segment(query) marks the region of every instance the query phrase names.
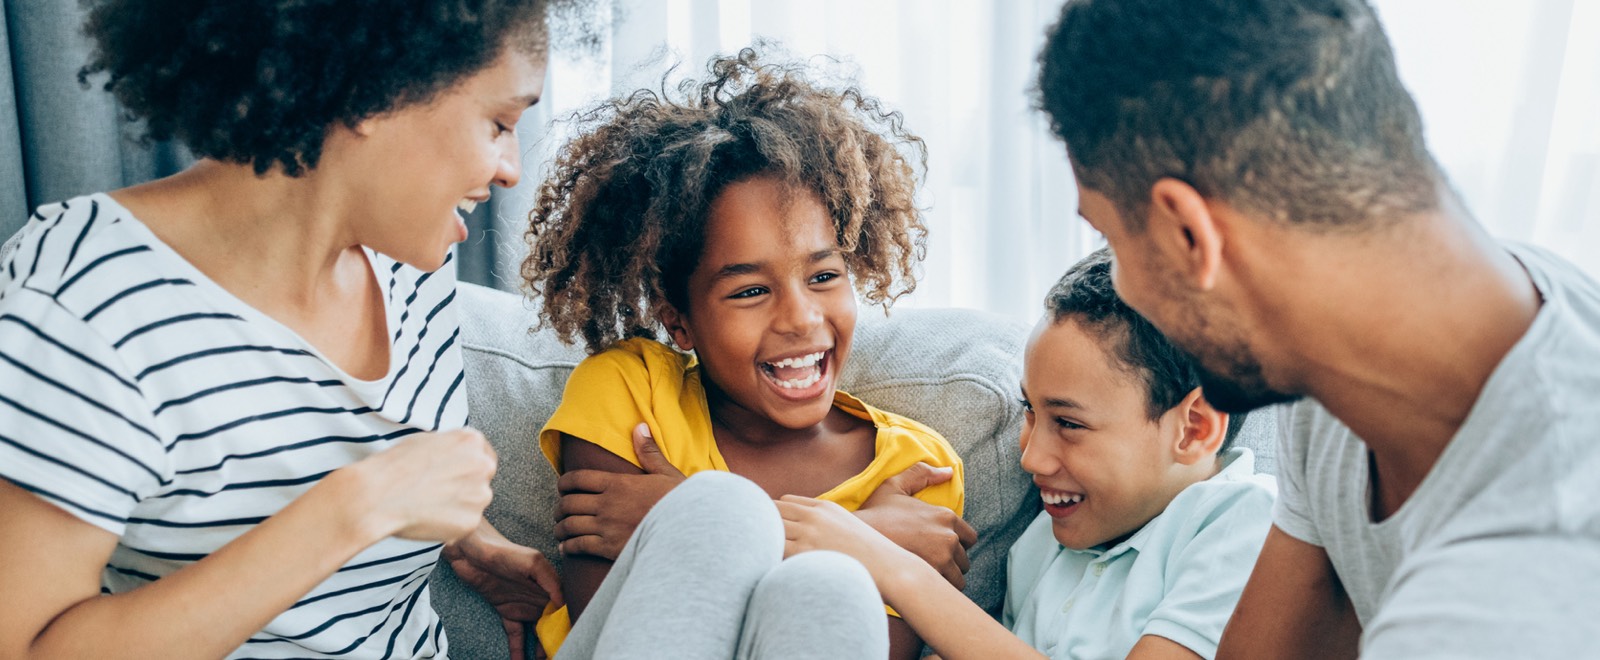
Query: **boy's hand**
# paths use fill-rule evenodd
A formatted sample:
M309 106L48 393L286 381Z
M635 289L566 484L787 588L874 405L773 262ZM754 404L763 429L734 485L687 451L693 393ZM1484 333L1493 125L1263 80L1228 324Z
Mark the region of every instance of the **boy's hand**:
M499 613L507 634L511 660L523 660L527 627L536 623L548 603L562 604L560 580L548 559L537 550L517 544L507 539L484 520L472 534L444 547L443 555L459 578L481 594Z
M873 577L880 591L884 591L891 576L906 562L921 562L919 558L876 531L859 518L844 509L836 503L792 495L785 495L776 502L785 530L785 558L812 550L830 550L843 553L862 563Z
M918 463L882 483L854 514L897 545L922 558L958 589L964 589L964 574L970 566L966 551L976 540L976 533L970 525L948 508L933 505L915 498L915 494L929 487L949 481L953 475L951 468L935 468L925 463Z
M645 424L640 423L633 430L634 449L645 474L631 475L595 470L577 470L561 475L557 485L561 495L555 532L563 554L584 554L614 560L652 506L687 477L664 458Z

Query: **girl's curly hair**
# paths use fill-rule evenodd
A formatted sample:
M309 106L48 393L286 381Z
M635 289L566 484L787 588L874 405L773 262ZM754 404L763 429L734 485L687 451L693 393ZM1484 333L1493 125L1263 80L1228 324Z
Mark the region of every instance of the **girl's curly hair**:
M887 305L915 288L913 268L924 257L926 229L913 199L918 168L927 168L924 142L903 128L902 117L852 85L837 90L811 82L803 64L764 63L756 49L748 48L734 56L711 59L708 80L679 83L676 93L644 89L573 116L580 134L560 150L549 177L541 184L525 237L531 249L520 270L528 291L541 302L541 318L570 344L580 335L592 354L630 336L657 337L656 313L662 302L686 311L687 279L701 257L710 205L727 185L759 175L776 177L792 191L813 191L830 214L857 291L870 303Z
M102 87L113 94L132 119L143 119L146 139L177 139L198 156L253 166L258 175L276 166L293 177L317 166L328 128L341 123L349 125L408 105L422 103L493 62L508 43L529 54L543 54L547 40L544 25L547 4L564 0L227 0L79 0L89 10L84 30L94 43L93 55L79 73L80 84L99 73L108 76Z

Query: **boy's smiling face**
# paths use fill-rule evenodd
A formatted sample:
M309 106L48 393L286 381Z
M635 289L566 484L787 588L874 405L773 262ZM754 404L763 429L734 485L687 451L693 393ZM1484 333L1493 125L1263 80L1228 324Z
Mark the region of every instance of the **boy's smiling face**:
M848 355L856 319L856 301L844 258L836 240L832 218L814 193L788 190L774 178L760 176L729 184L711 204L702 256L687 281L688 313L666 310L662 319L680 348L695 350L707 379L714 419L727 421L736 416L755 423L767 420L785 429L797 430L819 425L831 410L838 372Z
M1034 330L1026 347L1022 385L1026 413L1021 439L1023 469L1033 474L1053 523L1054 536L1064 547L1084 549L1123 540L1163 511L1180 490L1194 481L1192 468L1179 462L1177 453L1187 429L1183 419L1188 400L1151 421L1145 383L1113 356L1115 333L1104 339L1069 316L1056 322L1047 316Z

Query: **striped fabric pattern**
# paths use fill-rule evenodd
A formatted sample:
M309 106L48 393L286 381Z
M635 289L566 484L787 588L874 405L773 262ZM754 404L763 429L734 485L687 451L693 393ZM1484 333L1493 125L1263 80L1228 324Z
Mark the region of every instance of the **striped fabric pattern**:
M103 593L135 589L208 555L282 508L330 472L425 431L459 428L467 422L452 258L435 273L422 272L368 251L369 261L386 298L391 360L385 378L362 382L345 373L287 328L237 299L183 260L109 196L100 193L40 208L0 264L0 476L118 537L120 541L102 575ZM439 554L439 544L390 539L368 548L230 656L237 658L331 657L335 658L443 657L447 644L428 599L428 578Z

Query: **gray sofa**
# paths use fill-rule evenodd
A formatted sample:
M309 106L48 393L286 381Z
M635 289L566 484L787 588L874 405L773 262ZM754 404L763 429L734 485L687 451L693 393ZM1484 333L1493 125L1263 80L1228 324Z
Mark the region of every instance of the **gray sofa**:
M980 534L971 551L966 593L976 602L997 615L1004 592L1004 571L1007 549L1040 508L1029 476L1020 469L1018 443L1021 415L1018 397L1021 349L1027 330L1024 325L970 309L898 310L887 317L873 309L862 309L851 357L840 379L843 388L875 406L919 420L942 433L964 459L966 481L966 518ZM500 455L500 468L494 482L495 498L486 515L509 539L540 549L560 565L553 532L556 497L554 472L538 453L536 435L556 407L567 376L584 354L581 348L563 345L549 332L531 330L537 318L521 297L464 283L458 293L472 425L485 433ZM441 563L433 577L433 603L444 619L453 658L507 658L505 635L493 610ZM1253 418L1240 442L1257 450L1259 470L1270 471L1273 465L1268 420Z

